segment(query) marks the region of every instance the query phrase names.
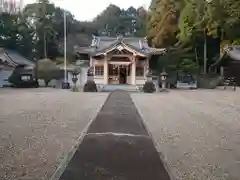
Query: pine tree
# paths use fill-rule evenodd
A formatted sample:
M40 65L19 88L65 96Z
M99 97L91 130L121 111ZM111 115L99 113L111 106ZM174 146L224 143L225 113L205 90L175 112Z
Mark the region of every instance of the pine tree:
M163 47L170 46L175 44L177 40L176 38L176 34L178 30L178 26L177 25L180 12L182 8L183 2L183 0L177 0L173 2L174 1L168 0L153 0L151 5L150 8L149 18L148 29L148 39L149 39L152 46L157 47Z

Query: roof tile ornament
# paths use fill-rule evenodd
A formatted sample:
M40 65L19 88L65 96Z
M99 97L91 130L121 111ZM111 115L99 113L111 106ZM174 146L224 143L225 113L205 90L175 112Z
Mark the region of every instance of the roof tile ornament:
M87 72L87 76L94 76L93 67L90 67Z
M153 74L151 70L148 68L146 74L147 77L152 77Z
M118 35L117 38L117 40L122 41L123 41L123 35Z

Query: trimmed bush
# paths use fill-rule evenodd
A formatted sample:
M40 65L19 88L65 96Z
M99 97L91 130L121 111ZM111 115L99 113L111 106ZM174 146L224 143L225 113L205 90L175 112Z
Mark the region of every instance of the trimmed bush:
M143 91L146 93L154 93L156 90L154 83L151 81L146 81L143 87Z
M218 76L214 77L209 75L200 75L198 78L198 88L209 89L215 89L219 84L220 86L223 81L222 77Z
M61 77L63 74L59 67L57 67L57 66L54 62L49 59L41 59L43 60L38 60L37 73L39 79L43 79L45 83L46 88L47 87L50 81L54 79L61 79Z
M97 88L95 81L91 80L88 80L84 86L84 92L97 92L98 91Z

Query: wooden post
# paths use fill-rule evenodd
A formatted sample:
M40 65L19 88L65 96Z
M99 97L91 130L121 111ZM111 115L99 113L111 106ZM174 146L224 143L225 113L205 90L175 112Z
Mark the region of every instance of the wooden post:
M136 54L134 54L132 60L131 73L132 85L135 85L136 83Z
M104 57L104 84L108 84L108 64L107 55L105 52Z
M223 79L224 77L224 67L222 65L220 68L220 74Z

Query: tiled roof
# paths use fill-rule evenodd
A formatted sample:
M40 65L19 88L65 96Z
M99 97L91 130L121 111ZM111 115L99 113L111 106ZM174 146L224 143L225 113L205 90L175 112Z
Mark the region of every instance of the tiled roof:
M0 47L0 53L3 53L1 52L5 49Z
M91 46L87 47L77 47L76 50L77 52L94 54L97 53L103 52L110 48L122 43L128 46L138 52L142 53L146 55L160 51L164 50L165 49L160 49L150 48L148 45L147 40L146 38L138 37L119 37L121 36L116 37L98 36L93 36L92 42Z
M11 61L13 61L15 64L20 65L25 65L30 66L34 65L34 62L31 61L25 58L21 55L18 53L14 51L3 48L0 48L0 53L5 53Z
M228 56L235 60L239 60L240 62L240 45L232 45L234 46L229 46L229 47L225 49L225 54L226 52Z
M227 57L229 57L234 60L239 61L240 61L240 45L231 45L233 46L229 46L224 49L224 52L222 56L214 63L209 67L212 67L217 66L223 62L226 58Z

